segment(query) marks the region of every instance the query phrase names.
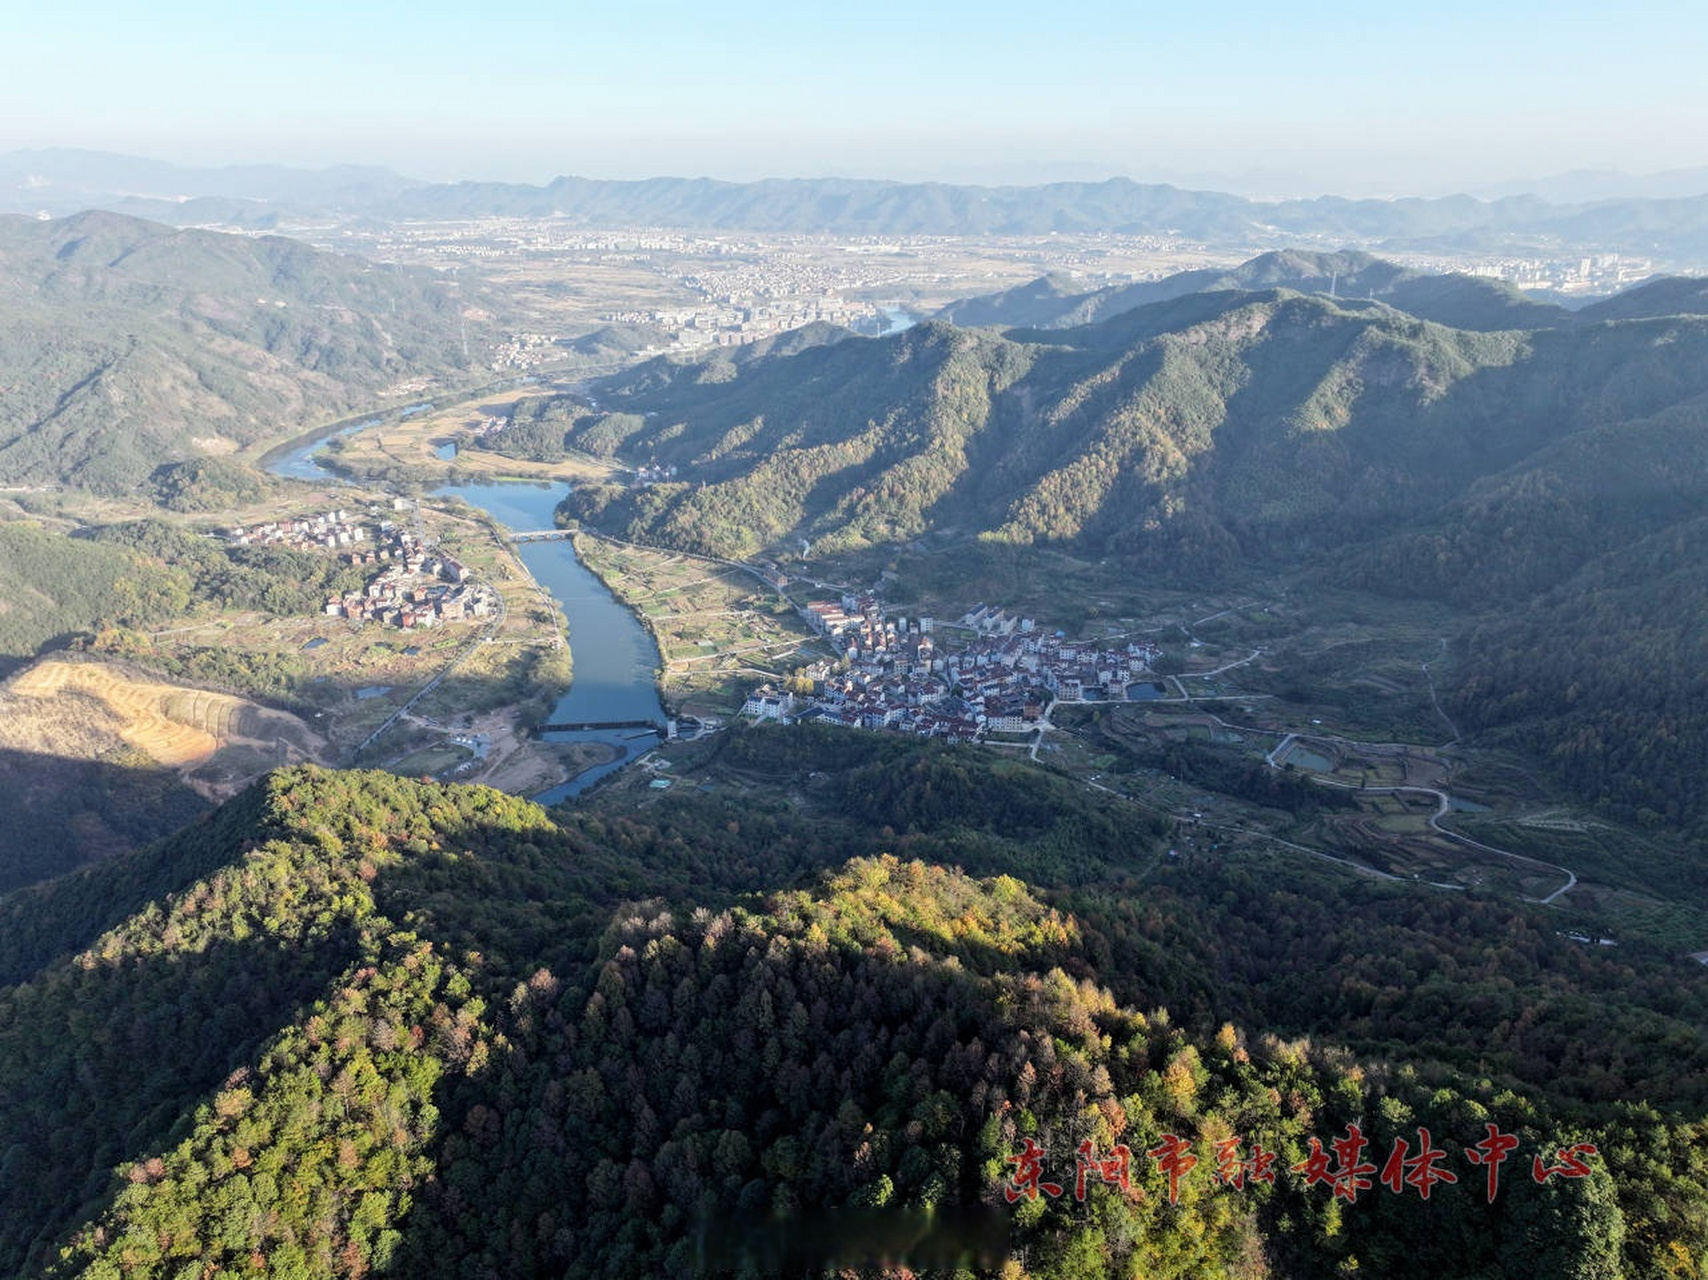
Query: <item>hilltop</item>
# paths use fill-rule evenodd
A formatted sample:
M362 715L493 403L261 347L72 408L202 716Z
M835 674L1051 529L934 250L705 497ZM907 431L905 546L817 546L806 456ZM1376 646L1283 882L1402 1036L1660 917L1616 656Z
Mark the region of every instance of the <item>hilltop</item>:
M917 1232L936 1209L940 1242L1025 1259L1019 1275L1068 1276L1128 1267L1168 1276L1313 1276L1356 1265L1407 1278L1474 1265L1489 1275L1529 1275L1535 1263L1645 1275L1707 1244L1699 1095L1647 1072L1639 1046L1665 1036L1675 1063L1708 1055L1691 1011L1658 1009L1667 962L1578 951L1525 910L1364 886L1331 878L1267 889L1230 867L1183 877L1159 866L1156 830L1045 775L880 741L778 731L729 738L725 752L750 778L831 767L849 784L809 815L758 798L676 800L643 816L610 810L556 815L487 790L305 769L279 773L177 839L0 901L0 1144L0 1270L47 1275L254 1267L316 1275L697 1274L712 1256L762 1261L789 1223L816 1266L830 1262L827 1210L869 1209L865 1232ZM1343 1188L1304 1175L1316 1144L1348 1138L1355 1124L1378 1162L1428 1129L1455 1178L1424 1205L1416 1181ZM1552 1024L1493 1034L1502 998L1461 964L1496 944L1526 983L1549 983L1566 1018L1602 1017L1600 1034L1570 1048ZM1333 1042L1285 1039L1305 1020L1437 1045L1357 1059ZM884 854L861 806L882 785L894 812L915 813L901 856ZM1595 1140L1584 1175L1532 1182L1529 1155ZM1518 1147L1496 1196L1473 1161L1490 1124ZM1497 1053L1497 1081L1462 1075L1429 1054ZM1227 1184L1225 1138L1276 1176ZM1267 977L1304 964L1344 975L1319 991ZM1030 1138L1044 1163L1035 1192L1015 1158ZM1113 1162L1075 1189L1076 1152ZM1665 1110L1593 1100L1642 1089ZM1434 972L1428 999L1407 993L1413 967ZM1261 937L1271 961L1254 968L1247 951Z

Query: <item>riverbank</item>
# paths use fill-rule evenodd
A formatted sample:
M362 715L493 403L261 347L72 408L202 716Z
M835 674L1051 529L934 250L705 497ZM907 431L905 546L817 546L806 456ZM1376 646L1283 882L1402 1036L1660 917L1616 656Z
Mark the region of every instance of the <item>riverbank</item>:
M660 656L658 679L662 697L679 713L726 718L737 714L753 684L785 678L793 668L829 655L818 636L803 623L791 603L750 569L683 553L643 547L581 531L573 539L582 563L635 615L653 637Z
M469 657L469 669L446 681L420 709L431 726L507 705L518 752L530 742L542 756L570 755L570 764L609 755L538 797L549 803L577 792L642 752L628 725L665 724L657 687L659 651L651 633L578 560L574 546L566 541L512 544L512 532L552 528L566 479L524 481L484 479L435 487L424 509L435 518L462 522L482 532L454 549L463 563L479 573L489 568L506 602L507 621L524 623L530 639L503 652L506 635L496 633ZM325 476L326 471L313 456L318 443L312 440L275 457L274 469L303 478ZM400 726L396 753L381 739L371 754L405 760L417 745ZM593 728L527 734L529 725L582 724ZM346 439L377 428L361 421L346 431ZM454 467L435 458L437 475L450 474ZM604 743L597 752L579 750L586 743Z
M377 407L324 425L252 446L237 455L239 460L276 475L314 482L332 478L343 482L392 489L507 479L563 482L609 476L614 467L580 454L557 463L537 463L467 446L490 418L508 415L516 401L551 390L539 376L503 378L474 387L451 388L412 403ZM441 457L440 448L455 441L459 450L454 458Z
M532 385L466 399L333 439L319 460L322 466L354 479L392 486L486 483L496 480L567 483L608 478L617 470L610 464L579 453L554 462L535 462L479 448L477 442L492 421L509 417L519 400L542 394L543 387Z
M626 607L581 561L571 540L557 540L522 543L509 549L532 579L562 613L575 676L565 693L554 702L544 723L592 727L569 730L543 730L538 739L545 744L605 743L617 753L610 761L590 768L563 786L536 797L547 803L574 794L640 754L658 740L653 735L636 735L635 724L664 726L665 714L658 693L659 648L641 617ZM500 533L553 528L553 514L565 488L562 484L488 483L446 487L435 492L437 498L456 498L481 511Z
M424 405L442 404L448 409L467 404L475 400L509 390L515 390L522 394L537 393L540 379L534 375L513 375L470 386L445 388L435 391L426 387L414 396L397 398L410 403L383 404L352 413L334 422L259 442L238 452L236 458L260 469L277 473L277 465L289 455L302 451L344 432L361 429L370 422L401 421L408 410Z

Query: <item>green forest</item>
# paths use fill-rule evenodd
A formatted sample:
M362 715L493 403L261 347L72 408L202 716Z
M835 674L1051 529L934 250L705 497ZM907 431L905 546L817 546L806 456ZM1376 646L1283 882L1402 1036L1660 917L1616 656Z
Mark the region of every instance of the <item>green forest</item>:
M1680 983L1675 959L1630 947L1615 957L1563 941L1545 909L1322 876L1254 877L1249 869L1164 860L1167 826L1023 765L866 735L756 729L727 737L724 764L782 783L831 770L840 783L808 806L684 793L640 814L601 802L552 814L489 790L301 768L277 774L174 839L0 900L0 1273L177 1276L254 1268L281 1275L765 1275L786 1256L805 1274L899 1249L938 1274L966 1273L997 1245L1008 1276L1535 1276L1697 1275L1708 1250L1708 1050L1701 984Z
M27 521L0 521L0 557L11 574L12 600L0 614L0 674L45 650L92 638L98 633L152 628L206 609L254 609L281 615L317 613L329 593L360 589L365 580L360 569L335 563L327 556L280 547L227 546L164 521L152 519L99 526L76 537Z

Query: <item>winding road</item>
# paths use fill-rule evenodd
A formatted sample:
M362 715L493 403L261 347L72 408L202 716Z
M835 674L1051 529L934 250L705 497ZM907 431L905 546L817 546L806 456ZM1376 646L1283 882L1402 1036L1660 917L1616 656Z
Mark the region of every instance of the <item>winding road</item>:
M1370 787L1347 783L1312 775L1316 784L1352 791L1362 795L1389 795L1420 794L1436 799L1437 807L1427 820L1431 829L1443 837L1483 852L1558 873L1566 877L1566 883L1546 896L1528 900L1549 905L1579 882L1576 875L1568 868L1494 847L1458 833L1442 825L1440 819L1451 810L1450 794L1434 788L1410 785Z
M1573 869L1491 846L1443 826L1441 820L1451 809L1451 795L1436 788L1413 786L1368 787L1326 778L1309 771L1308 775L1319 785L1334 787L1366 795L1399 795L1411 793L1433 796L1437 807L1428 820L1431 830L1444 838L1491 855L1565 876L1565 882L1545 896L1528 900L1549 906L1580 883ZM1281 742L1264 757L1269 768L1280 768L1279 758L1292 743L1310 735L1231 724L1211 711L1205 710L1204 714L1224 729L1244 733L1272 734L1281 733ZM1448 746L1459 740L1458 730L1439 705L1428 664L1423 663L1422 668L1428 680L1435 709L1454 735ZM1355 743L1356 748L1368 750L1374 747L1408 748L1411 744L1381 744ZM1347 861L1301 846L1291 846L1333 861ZM1218 669L1223 670L1252 661L1261 653L1260 648L1249 657ZM1355 863L1348 863L1379 877L1399 879ZM1314 735L1325 742L1342 741L1325 735ZM1443 639L1441 643L1444 652L1447 643ZM1187 701L1202 701L1188 696Z

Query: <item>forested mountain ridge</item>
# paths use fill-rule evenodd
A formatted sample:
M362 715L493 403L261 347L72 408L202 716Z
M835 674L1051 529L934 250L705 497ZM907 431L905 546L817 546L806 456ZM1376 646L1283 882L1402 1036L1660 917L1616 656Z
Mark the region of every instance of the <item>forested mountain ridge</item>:
M1381 305L1280 292L1197 293L1061 332L971 332L931 323L889 338L842 343L734 366L712 381L710 364L654 362L598 386L609 420L575 422L564 443L598 453L676 466L676 482L638 491L588 490L577 496L577 515L615 532L723 555L742 555L804 537L826 546L899 542L942 527L1024 543L1056 543L1093 554L1125 554L1152 570L1191 572L1244 559L1270 560L1377 535L1427 515L1574 431L1648 418L1708 392L1708 322L1691 316L1530 331L1479 333L1422 322Z
M1701 277L1662 277L1586 306L1579 314L1582 318L1590 320L1642 318L1678 314L1708 314L1708 280Z
M823 1235L823 1210L864 1206L897 1229L918 1229L902 1210L990 1205L1026 1275L1313 1276L1356 1265L1395 1275L1531 1275L1539 1256L1564 1275L1657 1275L1708 1247L1708 1190L1694 1113L1583 1104L1533 1085L1463 1079L1426 1060L1391 1066L1218 1023L1214 1008L1176 1025L1159 1006L1200 963L1240 964L1205 948L1217 921L1261 926L1263 905L1239 876L1141 882L1155 837L1121 811L1094 812L1065 784L916 745L779 731L732 737L749 770L774 757L808 769L841 752L856 795L882 780L891 809L917 814L903 857L884 857L870 821L764 805L689 797L644 819L599 809L557 817L489 790L302 769L282 773L169 844L0 901L0 913L32 922L26 942L7 948L0 1000L1 1270L9 1274L153 1274L254 1267L297 1275L699 1275L710 1249L763 1249L772 1215ZM1345 1139L1357 1125L1376 1160L1429 1131L1460 1179L1425 1204L1413 1182L1334 1189L1308 1182L1312 1142ZM1504 905L1458 902L1458 948L1501 935L1549 973L1565 1009L1615 990L1611 961L1554 941ZM1415 891L1356 894L1324 885L1317 893L1362 927L1389 929L1430 905ZM998 833L1009 820L1049 838L1035 876L1048 883L1079 862L1095 878L1072 890L1039 889L997 869L1030 847ZM1647 1017L1654 959L1632 955L1617 1032L1580 1047L1600 1061ZM1521 1144L1494 1197L1466 1153L1492 1126ZM1598 1140L1586 1177L1532 1180L1527 1157ZM1275 1181L1219 1182L1215 1142L1237 1137L1239 1159L1272 1156ZM1028 1196L1015 1156L1030 1138L1058 1192ZM1075 1195L1075 1152L1130 1153ZM1164 1164L1170 1134L1194 1144L1171 1181ZM1673 1015L1674 1053L1702 1037ZM1383 952L1411 965L1420 934ZM1362 978L1326 1006L1375 988ZM942 865L951 846L974 872Z
M162 463L229 449L373 403L404 380L475 375L488 344L491 298L431 272L378 267L277 237L244 237L173 228L98 211L54 221L0 217L0 301L10 320L0 336L0 479L8 483L63 482L110 492L132 490Z
M1142 306L1208 292L1281 288L1351 300L1379 301L1410 315L1449 327L1483 331L1553 328L1618 319L1637 319L1708 313L1708 283L1698 277L1656 277L1575 309L1535 298L1501 280L1455 273L1443 275L1407 269L1362 251L1317 252L1291 249L1268 252L1232 269L1204 268L1175 273L1156 280L1084 290L1070 276L1054 274L995 293L960 300L943 307L935 317L965 327L1063 329L1094 323Z

